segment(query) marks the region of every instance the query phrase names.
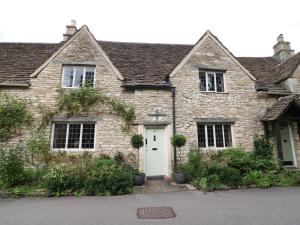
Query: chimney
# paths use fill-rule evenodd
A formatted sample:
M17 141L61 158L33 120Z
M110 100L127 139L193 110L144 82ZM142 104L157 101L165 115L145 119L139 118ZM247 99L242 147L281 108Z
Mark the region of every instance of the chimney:
M66 26L66 32L67 33L63 34L63 40L66 41L77 32L76 23L76 21L75 20L71 20L71 24Z
M284 40L283 34L280 34L277 38L277 42L273 47L274 52L274 56L273 57L279 61L281 63L285 61L289 58L294 55L294 50L291 50L290 43L285 41Z

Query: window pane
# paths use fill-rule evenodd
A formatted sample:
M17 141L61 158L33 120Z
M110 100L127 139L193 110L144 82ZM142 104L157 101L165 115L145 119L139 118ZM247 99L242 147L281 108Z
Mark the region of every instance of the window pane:
M215 81L214 74L212 73L208 73L208 91L215 91Z
M95 67L87 67L86 70L85 81L86 85L93 86L94 83L94 79Z
M231 129L231 125L224 125L224 129L225 143L225 147L232 147L232 142Z
M68 148L79 148L80 131L80 126L82 125L78 124L70 124L69 127L68 145Z
M67 125L68 124L55 124L53 142L53 148L65 148L66 137Z
M74 75L74 71L73 67L67 66L65 66L64 69L64 73L63 86L66 87L72 87Z
M208 147L214 147L214 141L213 126L211 125L207 125L207 133L208 143Z
M218 92L224 92L224 86L223 73L216 73L216 77L217 89Z
M200 86L200 91L206 91L206 77L205 72L199 72Z
M205 126L203 125L198 125L198 147L206 147L205 132Z
M82 148L94 148L94 144L95 128L95 124L83 124L83 128L82 141Z
M74 87L80 87L82 85L83 81L83 67L76 67L76 73Z
M223 136L222 125L215 125L216 139L216 147L224 147Z

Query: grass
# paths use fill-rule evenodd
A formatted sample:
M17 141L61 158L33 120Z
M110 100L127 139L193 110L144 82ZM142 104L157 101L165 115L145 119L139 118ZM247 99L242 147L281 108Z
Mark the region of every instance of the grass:
M38 186L30 186L24 185L22 186L18 186L11 188L6 191L8 196L13 197L22 197L47 196L47 190Z

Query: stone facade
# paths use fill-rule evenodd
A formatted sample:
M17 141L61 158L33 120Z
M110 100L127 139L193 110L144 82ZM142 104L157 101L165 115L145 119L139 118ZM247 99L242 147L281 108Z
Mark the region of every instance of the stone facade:
M263 125L260 119L264 112L275 102L277 98L264 95L255 91L255 81L241 67L233 58L228 51L221 46L212 36L206 35L194 53L188 60L170 79L172 86L176 88L176 132L186 135L189 143L183 148L184 156L190 149L198 147L197 132L197 119L204 118L235 118L233 125L233 146L245 148L250 151L253 149L253 139L256 134L263 134ZM27 88L2 88L0 92L6 92L18 98L27 100L30 104L30 110L33 114L36 121L40 120L40 113L39 106L45 106L53 111L56 107L57 90L61 87L63 65L96 65L96 82L95 87L100 89L105 94L111 96L117 96L135 107L136 117L135 124L131 129L131 133L139 132L144 135L146 127L161 126L166 127L166 134L168 157L168 175L172 174L173 152L169 139L173 132L172 127L172 93L170 89L162 89L140 88L129 90L122 87L123 82L112 65L96 43L93 37L87 28L83 28L77 36L35 77L31 79L31 86ZM97 106L88 113L92 116L97 116L95 150L112 156L116 151L120 151L127 155L133 152L130 142L130 134L122 131L122 119L104 107ZM225 93L218 93L199 92L199 65L211 68L221 68L225 70ZM30 137L31 129L25 129L18 137L10 139L7 146L23 141ZM141 149L140 167L143 171L144 153L145 149ZM296 143L298 162L300 159L299 136ZM50 140L52 125L48 125L46 134Z

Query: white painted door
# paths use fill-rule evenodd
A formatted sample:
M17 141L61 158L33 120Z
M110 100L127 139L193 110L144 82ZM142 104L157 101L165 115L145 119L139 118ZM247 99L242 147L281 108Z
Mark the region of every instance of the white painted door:
M148 128L146 129L145 140L145 172L147 176L167 175L166 174L166 148L165 129L163 128Z

